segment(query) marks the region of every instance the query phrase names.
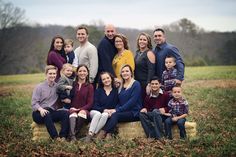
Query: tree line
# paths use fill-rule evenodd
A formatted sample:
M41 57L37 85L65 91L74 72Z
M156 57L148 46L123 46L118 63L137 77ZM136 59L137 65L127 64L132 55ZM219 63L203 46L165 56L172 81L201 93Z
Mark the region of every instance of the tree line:
M34 25L36 26L30 26L26 24L24 16L24 11L19 8L15 7L10 3L5 3L0 0L0 45L1 43L0 50L0 74L9 74L32 73L41 72L46 64L45 60L48 52L51 40L56 35L61 35L65 38L72 38L75 42L75 49L78 45L75 36L76 28L71 26L50 25L46 26ZM167 41L177 46L181 53L185 62L186 66L224 65L236 65L236 32L208 32L198 26L186 18L184 18L171 24L163 26L166 31ZM117 28L119 33L125 34L129 40L130 49L135 53L136 49L136 38L140 32L146 32L152 35L153 31L148 29L144 30L121 28ZM103 32L103 24L98 25L89 25L89 41L97 46L100 40L104 35Z

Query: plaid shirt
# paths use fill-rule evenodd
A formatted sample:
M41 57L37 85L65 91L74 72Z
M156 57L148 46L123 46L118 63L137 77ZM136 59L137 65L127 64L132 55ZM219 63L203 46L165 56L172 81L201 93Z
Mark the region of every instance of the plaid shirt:
M173 115L178 116L180 116L184 114L188 114L189 109L187 100L186 100L183 98L182 98L178 100L177 100L173 98L173 99L170 100L168 104L169 110L170 108L169 112Z
M173 87L174 87L176 82L175 81L176 77L177 79L177 69L173 68L172 69L163 71L162 78L162 83L164 87L164 91L168 91L167 92L171 91Z

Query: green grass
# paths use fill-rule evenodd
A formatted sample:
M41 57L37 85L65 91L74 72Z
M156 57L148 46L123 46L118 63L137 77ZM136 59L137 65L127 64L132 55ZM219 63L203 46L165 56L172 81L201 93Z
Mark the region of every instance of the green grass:
M236 66L206 66L202 67L186 67L185 72L185 79L189 81L196 80L207 80L224 79L236 79Z
M149 142L145 139L135 139L130 141L118 139L107 141L99 141L89 144L85 144L79 141L75 143L59 143L55 141L43 141L35 142L31 140L32 136L30 125L32 123L31 112L31 95L34 85L43 80L43 74L22 75L4 76L0 76L0 140L0 156L197 156L236 156L236 97L236 66L216 66L212 67L186 67L186 84L188 84L184 90L185 96L190 104L190 114L187 120L197 122L198 133L196 138L183 141L177 139L170 141L155 141ZM224 83L230 80L232 84L223 87L217 86L208 86L202 85L188 86L199 80L205 80L205 84L209 83L206 81L220 80Z
M40 74L27 74L11 75L1 75L0 78L0 85L13 85L24 84L28 84L40 82L43 80L44 80L44 74L42 73L38 73Z

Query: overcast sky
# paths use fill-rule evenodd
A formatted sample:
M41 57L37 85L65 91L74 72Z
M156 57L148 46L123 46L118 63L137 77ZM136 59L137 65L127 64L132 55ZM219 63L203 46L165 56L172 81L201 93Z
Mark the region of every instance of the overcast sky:
M159 26L169 24L182 18L186 18L208 31L236 31L236 0L159 0L3 0L6 2L12 2L16 6L25 10L25 14L31 23L50 24L55 24L77 26L80 24L92 24L96 21L102 20L105 24L110 23L120 27L125 27L141 29L148 28L154 28L154 26Z

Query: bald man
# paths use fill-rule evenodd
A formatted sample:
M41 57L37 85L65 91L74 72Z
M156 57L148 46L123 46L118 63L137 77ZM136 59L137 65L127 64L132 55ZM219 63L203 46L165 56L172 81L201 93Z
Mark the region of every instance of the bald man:
M98 57L99 63L97 76L97 80L98 80L100 73L104 71L109 72L114 75L114 72L112 66L112 61L114 57L117 52L117 51L114 45L114 35L116 34L116 30L114 26L115 25L109 24L105 26L104 31L105 35L100 42L97 48L98 50Z

